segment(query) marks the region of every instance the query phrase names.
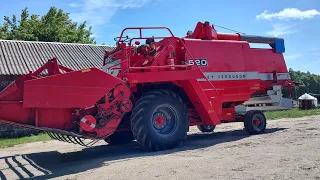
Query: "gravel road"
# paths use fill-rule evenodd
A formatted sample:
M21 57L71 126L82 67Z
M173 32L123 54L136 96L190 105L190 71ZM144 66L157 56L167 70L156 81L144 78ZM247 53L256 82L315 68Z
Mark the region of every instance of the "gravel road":
M306 179L313 179L320 180L320 116L313 116L296 119L285 119L274 121L268 121L266 134L250 136L243 129L243 123L231 123L217 126L215 133L201 133L196 127L192 127L186 143L181 147L172 150L152 153L148 152L142 152L138 145L134 142L128 145L112 146L102 143L90 148L83 148L75 145L57 141L39 142L26 144L0 150L0 179L19 179L31 177L35 179L113 179L149 179L221 179L225 180L230 179L295 179L299 180Z

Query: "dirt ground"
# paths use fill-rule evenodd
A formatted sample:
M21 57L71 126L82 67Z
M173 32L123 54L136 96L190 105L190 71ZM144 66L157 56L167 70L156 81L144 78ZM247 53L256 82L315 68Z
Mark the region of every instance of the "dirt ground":
M201 133L193 126L187 140L183 146L172 150L153 153L141 151L135 142L127 145L117 146L110 146L103 143L91 148L82 148L76 145L55 141L32 143L0 150L0 179L19 179L32 177L32 179L124 179L218 179L295 179L299 180L306 179L313 179L320 180L320 115L297 119L285 119L268 122L267 132L261 135L249 136L243 129L243 123L224 124L217 127L214 133Z

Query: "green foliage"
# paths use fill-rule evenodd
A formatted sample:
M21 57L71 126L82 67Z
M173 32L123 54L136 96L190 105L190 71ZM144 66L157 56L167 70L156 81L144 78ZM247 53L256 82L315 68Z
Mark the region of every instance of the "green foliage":
M46 134L42 133L41 134L32 136L21 137L17 138L1 138L0 141L0 148L12 147L13 146L21 144L30 143L32 142L47 141L52 139Z
M275 120L285 118L297 118L309 116L320 115L320 109L319 109L301 110L297 108L295 108L295 109L279 111L272 111L266 112L264 113L268 121L269 120Z
M293 96L295 99L302 95L302 94L307 93L312 94L310 95L317 96L314 94L320 94L320 76L315 74L312 74L309 72L294 71L294 70L290 68L289 71L289 73L292 79L296 84L297 82L295 89L293 93Z
M4 16L4 22L2 26L0 24L0 39L13 40L35 41L54 42L75 43L92 44L96 44L95 40L90 36L92 35L91 28L87 29L85 28L87 27L86 22L80 23L78 26L78 23L71 20L68 13L64 13L62 9L58 9L52 6L47 13L41 17L35 14L30 15L27 8L23 9L18 22L17 16L13 15L11 19L7 16Z

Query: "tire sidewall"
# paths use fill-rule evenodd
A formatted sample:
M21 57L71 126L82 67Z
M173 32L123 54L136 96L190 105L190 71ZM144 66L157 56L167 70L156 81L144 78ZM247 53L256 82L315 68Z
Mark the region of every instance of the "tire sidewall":
M252 134L256 134L263 133L265 131L267 122L266 123L266 118L263 112L255 110L254 110L247 112L247 114L245 115L245 119L244 121L245 127L248 132ZM255 129L253 123L253 119L255 115L260 115L262 117L262 121L263 125L259 130Z
M177 142L179 142L185 138L189 124L188 121L188 112L183 103L178 100L178 99L168 95L163 95L153 98L152 102L149 103L148 110L145 110L145 113L142 118L143 118L143 122L145 126L145 130L147 135L147 138L150 138L154 143L159 144L166 144L171 146L173 145ZM177 116L175 129L169 134L171 135L164 135L158 134L155 130L153 126L153 119L152 121L153 114L158 107L163 105L168 106L173 110L175 111L175 115Z
M200 125L198 126L197 126L200 131L203 132L213 132L214 131L216 126L214 125L210 125L209 129L208 127L205 127L208 125Z

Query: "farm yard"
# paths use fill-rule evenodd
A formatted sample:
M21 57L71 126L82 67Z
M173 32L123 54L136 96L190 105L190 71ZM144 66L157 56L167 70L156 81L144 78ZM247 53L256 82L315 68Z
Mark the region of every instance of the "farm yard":
M151 0L110 0L72 1L65 3L59 1L26 3L14 1L2 2L0 33L0 180L19 179L94 179L227 179L311 179L320 180L320 76L318 56L320 50L316 24L307 24L307 20L320 14L313 3L292 2L274 3L217 3L210 6L210 2L193 3L191 7L187 2ZM98 141L91 147L85 147L84 138ZM290 24L302 24L306 26L289 27ZM190 12L204 12L199 14L190 16ZM276 27L274 23L276 18L279 23ZM184 10L177 13L177 7ZM294 3L296 8L289 8ZM143 149L160 151L144 151ZM164 33L156 32L163 29Z
M80 146L53 140L27 143L0 149L0 179L19 179L23 178L44 179L149 179L163 178L168 179L294 179L320 179L320 146L319 142L320 136L320 115L314 115L320 111L316 109L304 111L290 110L298 116L304 116L303 112L313 116L290 118L281 118L281 116L287 116L286 112L266 112L267 119L278 119L268 121L266 133L259 135L249 136L243 128L243 123L234 123L219 125L213 133L202 133L195 127L191 127L187 140L184 145L176 149L159 152L143 152L135 141L127 145L110 146L102 142L90 148L84 148Z

